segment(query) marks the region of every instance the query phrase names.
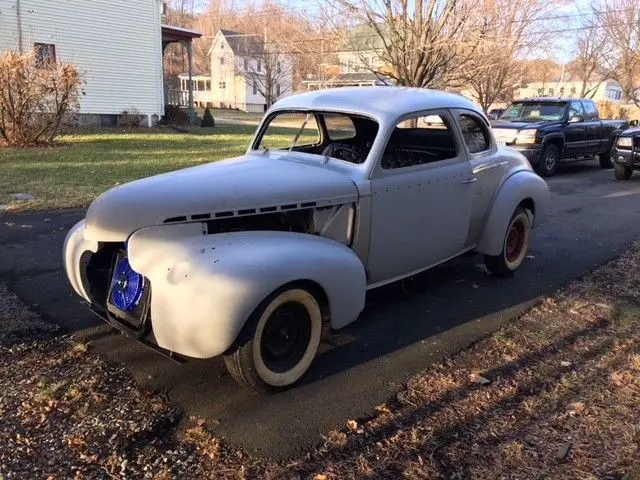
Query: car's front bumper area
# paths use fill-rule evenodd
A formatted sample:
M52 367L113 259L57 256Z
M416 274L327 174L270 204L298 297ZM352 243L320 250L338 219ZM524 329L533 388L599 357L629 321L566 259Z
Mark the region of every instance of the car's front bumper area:
M640 167L640 149L633 148L631 149L627 149L615 148L611 159L613 163L617 164L636 168Z
M540 145L523 146L512 144L514 145L508 145L525 156L531 165L535 167L539 162L541 157L542 151L542 146Z

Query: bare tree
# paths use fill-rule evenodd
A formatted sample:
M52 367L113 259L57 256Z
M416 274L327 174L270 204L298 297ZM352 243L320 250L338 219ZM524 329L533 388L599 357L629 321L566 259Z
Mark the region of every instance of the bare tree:
M469 69L479 41L486 31L486 22L478 20L477 16L472 15L472 3L466 0L416 0L412 2L405 0L328 0L335 10L338 18L350 18L353 25L362 25L364 33L348 36L349 46L355 52L368 53L374 50L381 63L366 65L369 70L380 75L388 75L400 85L428 88L444 88L460 84L463 79L463 72Z
M583 28L577 34L575 49L575 57L567 66L567 70L572 76L576 77L582 81L580 97L585 98L592 98L595 94L606 77L603 67L603 60L606 53L606 38L598 23L596 14L595 18L590 18L584 23Z
M606 51L601 60L606 69L606 76L615 80L621 85L624 97L628 101L632 101L640 107L640 101L638 94L640 83L640 0L611 0L606 2L600 7L595 8L600 28L605 39Z
M549 19L548 13L558 7L563 0L479 0L473 13L486 19L488 26L465 70L465 82L473 97L486 112L495 101L510 101L515 88L522 78L522 59L546 43L549 36L545 33L553 28L553 24Z
M292 89L293 65L292 57L286 51L283 45L276 41L270 41L265 27L263 35L255 34L244 34L240 33L227 36L228 41L232 42L237 57L235 66L236 74L243 76L247 81L254 94L259 94L265 98L267 107L271 106L280 95L288 92Z

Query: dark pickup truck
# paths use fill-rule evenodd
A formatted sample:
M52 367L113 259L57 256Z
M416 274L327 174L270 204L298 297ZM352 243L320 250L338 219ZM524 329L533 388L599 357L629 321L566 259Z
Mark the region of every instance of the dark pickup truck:
M609 168L613 166L611 159L615 145L615 139L630 125L624 120L600 120L596 104L590 99L563 99L545 97L515 101L503 112L499 119L490 122L497 142L515 148L524 154L539 174L543 176L550 176L554 174L559 163L591 159L598 156L602 168Z
M612 156L612 161L614 164L614 175L617 180L626 180L630 179L634 170L640 169L640 127L638 127L638 121L635 120L631 123L633 128L630 128L622 132L617 138L615 144L615 149Z

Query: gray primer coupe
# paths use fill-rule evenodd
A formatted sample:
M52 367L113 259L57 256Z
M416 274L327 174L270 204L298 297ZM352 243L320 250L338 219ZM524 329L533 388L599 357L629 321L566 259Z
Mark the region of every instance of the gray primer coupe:
M223 356L230 373L240 382L258 391L273 391L293 385L308 369L317 353L324 323L338 329L355 320L363 308L366 290L415 274L470 250L482 253L489 271L507 277L525 260L531 230L544 219L549 203L549 189L521 154L511 149L497 147L485 115L472 103L457 95L421 89L374 87L325 90L289 96L270 108L244 156L134 181L108 191L93 201L84 219L71 229L63 246L67 274L73 287L104 320L173 358Z

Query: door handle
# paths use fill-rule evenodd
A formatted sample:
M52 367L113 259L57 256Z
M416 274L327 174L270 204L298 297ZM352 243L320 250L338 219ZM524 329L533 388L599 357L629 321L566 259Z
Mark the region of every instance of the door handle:
M475 182L479 179L476 177L472 177L468 179L463 181L462 183L465 184L470 184Z

